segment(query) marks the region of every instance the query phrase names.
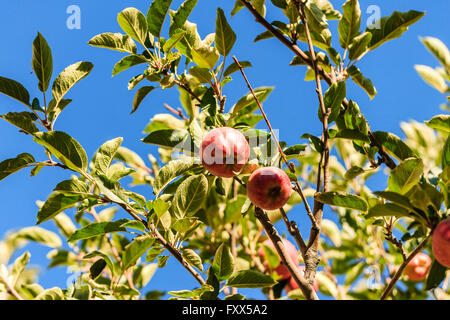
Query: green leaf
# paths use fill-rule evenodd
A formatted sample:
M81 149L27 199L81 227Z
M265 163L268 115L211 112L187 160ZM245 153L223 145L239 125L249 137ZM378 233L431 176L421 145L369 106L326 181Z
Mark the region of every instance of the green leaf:
M358 176L364 173L365 171L364 169L358 166L352 166L345 174L345 179L348 180L352 180Z
M407 196L405 196L396 192L388 191L382 191L378 192L374 192L374 194L378 197L380 197L392 202L393 202L398 205L402 206L407 209L414 209L410 201Z
M145 143L158 145L164 147L168 147L173 148L179 145L185 139L188 134L188 130L176 130L168 129L166 130L159 130L152 132L146 137L141 140Z
M62 193L69 196L74 195L86 195L90 196L92 195L89 190L89 185L85 182L77 178L71 178L73 179L63 181L57 184L53 191L60 193Z
M256 103L253 96L251 92L250 92L245 95L245 96L238 100L238 102L233 106L232 110L232 114L236 114L241 110L246 107L255 103ZM274 88L272 87L261 87L254 89L255 94L258 99L261 103L265 101L270 93L272 92Z
M94 168L93 173L98 175L102 174L108 177L108 170L115 156L117 151L121 145L123 140L122 136L117 138L113 139L106 142L97 150L93 158Z
M280 259L276 251L273 247L263 244L262 246L264 254L264 260L268 262L268 265L271 270L273 270L280 265Z
M179 51L181 53L191 59L193 58L193 50L203 46L203 43L197 30L197 24L186 21L184 25L178 27L185 32L184 36L181 40L177 42L175 46Z
M378 131L373 133L377 141L381 143L383 147L397 159L400 160L404 160L412 157L416 157L416 155L400 138L393 134L388 132Z
M183 258L192 266L203 272L203 267L202 260L198 254L194 251L190 249L183 249L182 254Z
M216 48L203 45L196 48L191 48L191 52L193 61L200 67L203 68L213 69L216 64L218 61L220 56L219 53Z
M145 235L144 236L140 236L136 238L129 244L125 248L125 250L122 255L122 270L126 270L135 264L138 259L152 246L155 241L155 239Z
M82 228L77 230L72 234L68 240L70 242L74 242L79 240L86 239L107 234L107 233L120 232L126 232L126 228L122 225L130 221L127 219L122 219L115 221L101 222L97 222L91 223Z
M48 198L44 204L40 209L37 214L37 224L40 224L54 217L59 213L69 208L76 206L79 202L83 200L83 197L77 195L71 196L67 196L64 194L57 192L53 192Z
M359 86L368 94L371 99L373 99L377 93L377 91L371 80L365 77L364 76L359 69L355 66L351 66L348 70L348 74L351 76L353 81Z
M154 193L157 195L171 182L176 178L182 174L199 166L195 164L195 158L185 157L184 158L173 160L166 164L158 173L153 184Z
M409 158L398 164L396 168L392 170L388 179L388 187L389 191L396 192L402 194L407 193L413 186L419 182L424 170L424 165L422 159L413 158Z
M119 62L115 64L112 74L114 76L134 66L148 62L146 58L144 56L138 55L129 55L120 60Z
M385 204L378 204L369 209L368 213L365 217L367 219L375 217L393 216L398 217L406 217L410 216L409 210L408 210L401 206L393 203L387 203Z
M131 7L127 8L118 14L117 20L119 24L123 31L136 40L141 44L144 45L148 34L147 20L143 13L135 8Z
M258 288L271 287L277 283L271 276L263 274L259 272L251 270L243 270L231 275L227 282L227 286L239 288Z
M257 36L255 38L253 41L256 42L263 40L269 39L274 37L272 33L269 31L265 31L263 32ZM237 0L239 1L241 0Z
M178 10L171 15L172 19L172 22L169 31L171 37L173 33L176 29L184 26L189 16L196 5L198 1L199 0L185 0L181 5Z
M99 277L107 265L107 263L104 259L100 259L98 260L92 264L89 270L90 278L94 280Z
M227 56L231 51L235 43L236 39L236 35L227 21L224 12L221 8L217 8L216 28L215 45L219 53L223 56Z
M160 37L163 24L169 10L172 0L154 0L151 4L147 14L147 19L148 31L156 37Z
M187 32L181 29L176 29L170 37L164 44L163 47L163 51L165 52L169 52L185 35L186 33Z
M316 200L324 204L341 207L348 208L364 212L368 210L368 205L366 201L362 197L342 192L322 192L315 196L315 200Z
M425 124L429 127L439 130L449 133L450 133L450 115L438 115L429 120L430 121L425 121Z
M372 38L372 34L368 32L365 32L360 35L354 38L351 42L348 48L349 48L349 57L351 61L358 60L358 58L366 52Z
M29 93L25 87L17 81L3 77L0 76L0 93L2 93L18 101L23 103L28 106L30 105L29 100L30 102L30 97Z
M311 144L313 145L315 150L320 153L322 153L324 149L324 145L321 139L313 135L306 133L301 136L301 139L309 139L310 143Z
M56 287L52 287L54 288L48 289L44 291L34 298L34 300L65 300L65 297L63 292L60 288Z
M172 227L174 231L181 233L185 233L189 231L195 224L197 220L197 218L192 218L183 218L176 220Z
M329 89L325 92L324 96L325 110L331 109L331 113L329 117L329 123L333 122L338 116L342 107L342 103L346 96L346 83L342 81L337 83L332 84ZM321 109L319 107L319 114L321 120L323 118Z
M240 70L236 62L234 62L231 64L225 69L224 74L223 76L226 77ZM239 63L242 67L243 68L252 67L252 64L248 61L239 61Z
M24 240L36 242L52 248L62 247L62 242L59 236L55 233L51 231L35 226L31 227L27 227L20 230L11 235L10 238L16 240Z
M49 103L47 111L49 121L54 122L62 111L67 107L67 105L71 103L73 101L70 99L62 99L58 104L55 99L52 99Z
M221 281L228 279L233 272L234 268L234 259L231 252L230 248L226 245L223 242L216 251L212 265L214 271L218 280Z
M358 130L347 129L343 129L338 131L331 137L334 138L339 138L352 140L357 141L364 141L362 142L370 143L370 139L369 139L368 135ZM334 132L331 129L330 132Z
M409 26L410 26L420 20L425 14L425 12L420 12L412 10L407 12L400 12L396 11L390 16L382 18L374 23L374 25L368 27L365 31L372 33L372 39L368 50L373 50L380 46L388 41L395 39L399 37L408 30ZM379 24L379 28L377 27Z
M95 47L100 47L127 53L134 54L137 52L136 44L135 43L130 36L119 33L103 33L96 36L89 40L88 44Z
M434 259L425 284L425 290L430 290L436 288L444 281L446 276L447 268L441 265L438 261Z
M21 153L23 154L20 154L15 158L8 159L1 162L0 163L0 180L2 180L8 176L24 168L28 167L28 165L35 162L35 161L34 157L30 154L26 153Z
M83 259L89 259L95 257L101 257L103 261L105 261L107 265L113 274L116 274L116 270L115 266L113 262L109 256L99 251L92 251L84 256Z
M52 53L50 48L47 42L43 36L38 32L37 36L33 42L33 49L32 66L35 73L39 81L39 89L43 92L47 91L51 78L53 71L53 62Z
M138 90L135 96L133 103L132 112L130 113L133 113L137 110L144 99L149 93L155 89L157 88L153 86L144 86Z
M420 39L425 46L439 61L447 70L450 70L450 52L446 45L439 39L432 37L425 37Z
M343 9L343 15L339 22L338 29L340 37L339 41L341 45L344 49L348 48L353 39L359 35L359 30L361 22L361 11L360 6L358 0L347 0L342 7Z
M39 131L39 130L33 122L33 121L37 120L37 118L33 113L29 112L10 112L8 113L0 116L0 118L1 118L7 121L29 134L32 134Z
M11 272L12 280L12 287L15 287L17 281L22 273L29 262L31 254L27 251L26 251L14 261L13 268Z
M58 105L62 99L73 86L88 75L93 69L93 64L89 62L78 62L69 66L62 71L54 81L52 88L52 92L53 96L56 101L56 105Z
M189 69L189 74L190 74L199 80L200 83L210 83L213 77L213 75L210 71L209 68L204 68L197 66L193 66L193 67Z
M316 31L312 30L310 30L311 38L314 46L326 51L327 50L331 47L331 33L329 29L323 29L320 33ZM299 40L303 42L308 42L306 34L306 31L303 24L298 24L296 29L298 37L298 41Z
M207 178L203 175L195 175L191 176L185 180L178 186L175 196L174 195L173 207L175 215L180 218L190 215L196 212L201 206L203 202L206 197L208 189L208 182Z
M448 89L449 88L446 83L444 77L436 70L428 66L424 65L415 65L415 69L419 74L425 82L437 90L442 93L445 93Z
M335 10L333 6L329 0L312 0L312 2L316 4L319 8L321 10L322 10L325 15L327 20L338 20L342 17L341 13L337 10ZM286 4L286 0L272 0L272 3L277 6L283 9L284 9Z
M308 1L306 4L305 9L305 13L307 22L310 29L310 30L315 31L319 33L324 30L328 28L328 25L326 17L324 13L314 2Z
M244 6L240 0L236 0L235 4L231 12L231 16L233 16L239 12L243 7L244 9Z
M285 148L283 151L284 154L289 158L295 158L301 155L305 151L307 146L302 144L298 144Z
M78 172L87 171L88 161L86 152L78 142L66 133L59 131L52 131L50 132L37 132L34 136L34 141L46 147L51 153L68 167L73 170Z

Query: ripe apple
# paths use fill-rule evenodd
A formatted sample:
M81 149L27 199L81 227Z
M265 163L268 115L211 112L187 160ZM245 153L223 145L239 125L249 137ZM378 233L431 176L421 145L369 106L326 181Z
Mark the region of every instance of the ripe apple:
M293 290L299 289L299 287L297 283L292 276L291 278L290 276L289 282L286 284L285 289L286 293L288 293ZM313 287L316 292L317 292L319 288L319 284L317 280L315 278ZM304 274L305 268L305 266L298 265L298 270L303 274Z
M425 279L430 268L432 263L431 259L427 254L420 252L409 262L405 269L405 273L409 280L416 282L421 281Z
M229 127L223 127L219 128L216 128L207 133L203 139L200 152L200 156L203 166L212 174L216 176L229 178L234 176L240 172L248 160L250 151L249 145L244 135L237 130Z
M292 189L290 179L284 171L276 167L263 167L254 171L247 182L247 194L252 203L256 206L266 210L275 210L284 206L290 197Z
M296 247L288 240L283 238L282 241L286 249L288 254L294 263L297 263L298 259L298 253ZM281 258L279 259L280 263L274 270L280 277L280 279L286 279L290 277L290 274L286 266L282 264ZM261 258L264 262L264 266L265 265L267 269L269 266L268 262L264 261L265 255L264 251L263 246L261 246L258 251L258 253ZM263 242L263 245L265 245L271 248L275 251L276 251L275 247L270 239L268 239Z
M433 233L432 240L432 249L434 256L439 263L443 266L450 268L450 217L445 220L441 221L435 229Z

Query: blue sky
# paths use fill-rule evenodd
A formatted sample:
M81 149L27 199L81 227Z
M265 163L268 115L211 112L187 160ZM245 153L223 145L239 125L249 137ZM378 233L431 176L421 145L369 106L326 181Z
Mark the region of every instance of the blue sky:
M101 32L122 32L116 21L117 13L129 6L135 6L146 14L150 1L82 1L48 0L44 1L16 0L1 3L0 22L2 29L0 75L20 81L27 87L31 95L41 97L31 68L32 42L38 31L43 34L53 50L54 77L67 66L78 61L91 61L95 66L91 74L72 89L68 96L73 102L58 119L55 129L66 131L81 143L90 156L104 141L120 136L125 138L123 145L136 151L145 159L148 153L155 153L156 149L141 142L142 131L150 118L157 113L164 112L163 103L176 107L180 106L177 90L156 91L151 93L135 114L129 115L134 93L127 90L127 81L139 72L139 66L111 78L113 65L124 55L109 50L89 47L87 41ZM420 121L428 120L440 112L439 107L445 98L423 82L413 68L414 64L436 65L436 61L419 42L419 36L434 36L450 44L450 32L447 24L449 4L447 0L421 1L417 0L375 1L360 0L364 25L368 18L367 7L374 4L380 7L382 16L389 15L395 10L406 11L413 9L427 12L426 16L401 37L372 52L358 65L365 75L373 80L379 94L371 101L359 87L349 86L348 97L357 101L373 130L390 131L401 136L400 122L413 119ZM254 67L246 70L253 86L276 86L274 91L264 106L274 128L280 129L280 138L290 144L301 143L300 136L306 132L319 135L321 131L317 118L317 99L312 82L303 82L305 67L291 67L287 65L292 58L291 52L274 39L253 43L254 37L264 30L245 9L229 19L234 0L200 0L189 20L196 22L202 38L215 30L216 7L222 7L238 37L233 53L241 60L250 60ZM34 225L36 218L36 200L45 200L58 181L69 178L68 172L55 168L45 168L38 176L31 178L26 170L0 181L0 237L9 230ZM0 160L13 157L22 152L29 152L42 160L45 156L29 137L19 133L8 123L0 122ZM167 267L158 271L148 287L149 289L178 290L192 287L196 284L172 258ZM62 267L46 271L48 248L30 245L25 248L32 252L32 264L41 266L40 282L44 287L59 286L65 287L66 270ZM227 86L228 108L247 91L241 78L235 75L235 80ZM66 27L67 9L71 5L78 5L81 10L81 30L70 30ZM0 96L0 112L23 111L21 105L4 96ZM300 207L293 212L304 234L308 232L309 225ZM281 15L273 10L268 12L267 20L281 20ZM371 183L380 190L385 188L384 179L376 179ZM332 1L335 7L340 7L344 0ZM334 34L338 22L330 22ZM47 222L44 227L55 230L51 222ZM251 297L261 297L254 291L249 291ZM150 198L149 190L139 189L145 194ZM174 8L180 4L181 0L174 0ZM337 36L332 40L338 48Z

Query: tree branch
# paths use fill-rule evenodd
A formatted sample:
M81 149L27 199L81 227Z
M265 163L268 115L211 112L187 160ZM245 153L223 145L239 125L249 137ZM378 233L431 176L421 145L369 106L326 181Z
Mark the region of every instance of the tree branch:
M404 261L393 277L380 298L380 300L384 300L389 296L402 274L402 273L408 264L422 249L424 247L431 236L431 232L429 235L425 237L422 241L410 255Z
M282 149L270 123L263 109L261 104L248 80L244 71L237 58L234 55L233 58L239 69L250 91L262 114L271 133L271 135L275 142L277 146L279 152L283 160L286 164L291 173L295 174L295 168L292 163L288 162L288 161ZM295 185L294 191L298 192L301 197L308 215L313 225L313 228L317 229L318 227L316 221L309 205L307 201L301 186L296 180Z
M318 300L318 297L312 285L306 280L298 269L296 264L292 260L287 252L282 240L277 231L273 225L270 221L268 215L261 209L255 206L255 216L260 222L263 226L267 234L271 240L277 252L283 263L287 268L292 277L295 281L303 293L307 300Z
M141 222L158 240L182 265L197 281L200 285L204 285L205 281L197 271L195 271L183 257L180 252L169 243L159 232L152 222L150 223L146 221L134 212L130 207L125 204L115 203L120 206L126 211L136 220ZM109 201L114 203L113 201L109 200Z
M241 3L248 9L251 14L255 17L256 21L266 28L272 35L282 43L310 67L313 68L312 60L308 55L297 46L296 41L292 41L284 36L281 32L269 23L265 18L260 15L257 11L251 4L251 3L245 0L240 0ZM382 146L377 140L373 134L373 133L369 128L369 137L371 142L371 146L375 146L378 147L382 162L386 164L390 169L394 169L396 166L395 162L392 159L386 152ZM331 75L325 71L319 66L317 66L317 73L325 80L328 85L332 85L335 81ZM348 106L348 100L344 98L343 104L346 109Z

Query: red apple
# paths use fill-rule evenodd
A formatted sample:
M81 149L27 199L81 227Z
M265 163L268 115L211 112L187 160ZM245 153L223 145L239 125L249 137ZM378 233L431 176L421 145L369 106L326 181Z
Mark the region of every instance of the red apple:
M416 282L421 281L425 279L427 275L432 263L431 258L427 254L420 252L409 262L405 269L405 273L409 280Z
M450 268L450 217L445 220L441 221L435 229L433 233L432 240L432 249L434 256L439 263L443 266Z
M299 287L293 277L290 277L289 282L286 284L285 289L286 293L288 293L293 290L299 289ZM313 287L316 292L317 292L319 288L319 284L317 280L315 278ZM305 268L305 266L300 266L299 264L298 269L302 274L304 274Z
M298 259L298 253L296 247L288 240L283 238L282 241L286 249L288 254L294 263L297 263ZM286 266L282 264L281 257L280 259L280 263L274 270L280 277L280 279L286 279L290 277L290 274ZM272 248L275 252L276 250L271 240L267 238L262 244ZM259 256L264 260L265 257L263 246L261 246L258 251ZM268 262L264 261L264 265L265 265L267 269L269 266Z
M237 130L229 127L223 127L219 128L216 128L207 133L203 139L200 152L200 156L203 166L212 174L216 176L229 178L234 176L240 172L248 160L250 151L249 145L244 135Z
M263 167L254 171L247 182L247 194L252 203L256 206L266 210L275 210L284 206L290 197L292 189L290 179L284 171L276 167Z

